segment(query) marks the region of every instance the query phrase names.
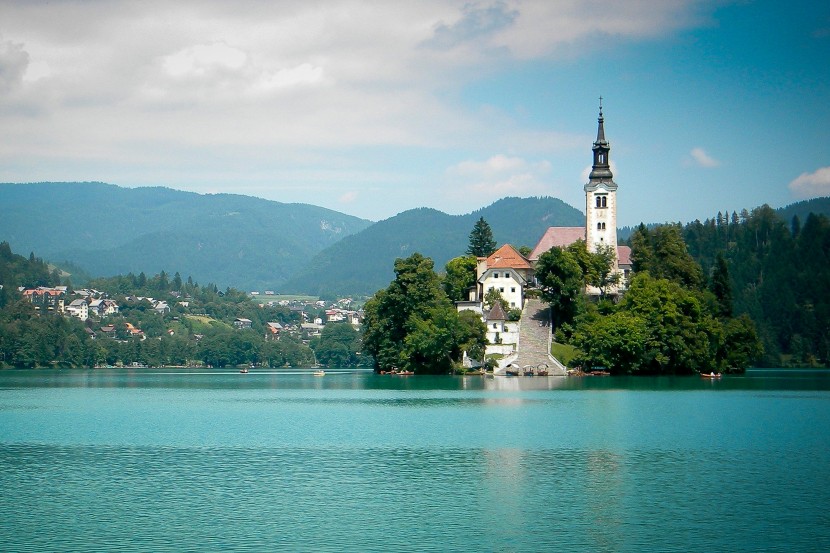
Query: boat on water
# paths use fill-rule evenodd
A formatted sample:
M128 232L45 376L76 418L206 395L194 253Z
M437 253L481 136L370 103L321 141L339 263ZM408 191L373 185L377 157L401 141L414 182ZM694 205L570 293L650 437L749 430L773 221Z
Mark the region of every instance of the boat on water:
M722 377L722 373L709 372L711 373L700 373L701 378L708 379L718 379Z
M325 374L326 374L324 370L315 370L313 373L314 376L325 376Z
M239 373L245 374L249 372L250 371L246 368L240 369Z

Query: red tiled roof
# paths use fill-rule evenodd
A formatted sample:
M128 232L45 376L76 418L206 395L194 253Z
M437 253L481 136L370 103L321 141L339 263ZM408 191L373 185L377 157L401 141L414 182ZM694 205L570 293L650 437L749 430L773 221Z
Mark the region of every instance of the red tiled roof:
M501 268L524 269L531 269L532 267L527 258L526 258L509 244L505 244L486 259L487 269Z
M545 233L541 238L531 253L529 259L535 261L544 253L555 247L566 247L580 239L585 240L585 227L549 227Z
M631 248L628 246L621 245L623 246L617 246L618 265L631 265Z

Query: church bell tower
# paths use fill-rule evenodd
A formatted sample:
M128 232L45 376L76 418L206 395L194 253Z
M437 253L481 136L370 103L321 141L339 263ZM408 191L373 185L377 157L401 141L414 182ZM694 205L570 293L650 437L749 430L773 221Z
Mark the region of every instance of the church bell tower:
M597 138L593 145L593 163L588 183L584 187L586 198L586 245L589 251L595 252L600 245L612 247L615 257L617 250L617 229L616 220L617 206L616 197L617 185L614 181L609 159L610 143L605 139L604 122L602 107L602 98L600 97Z

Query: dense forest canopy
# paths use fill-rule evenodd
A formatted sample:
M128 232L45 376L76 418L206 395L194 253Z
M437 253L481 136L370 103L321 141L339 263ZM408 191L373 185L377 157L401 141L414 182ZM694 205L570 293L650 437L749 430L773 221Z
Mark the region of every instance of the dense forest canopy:
M759 363L764 366L827 366L830 359L830 237L830 221L826 216L809 213L803 221L797 214L788 221L783 220L769 206L763 206L730 218L725 216L690 223L683 228L683 236L692 257L700 263L704 274L711 275L717 266L718 255L722 256L728 266L734 313L747 315L755 322L765 352Z

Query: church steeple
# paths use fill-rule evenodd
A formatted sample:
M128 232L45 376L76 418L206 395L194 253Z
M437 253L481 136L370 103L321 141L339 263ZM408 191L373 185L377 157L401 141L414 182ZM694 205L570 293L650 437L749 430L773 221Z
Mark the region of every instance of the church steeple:
M602 97L600 97L597 138L593 145L593 163L592 170L589 176L592 183L607 181L612 181L613 175L610 169L609 153L610 149L610 143L605 139L604 120L602 109Z

